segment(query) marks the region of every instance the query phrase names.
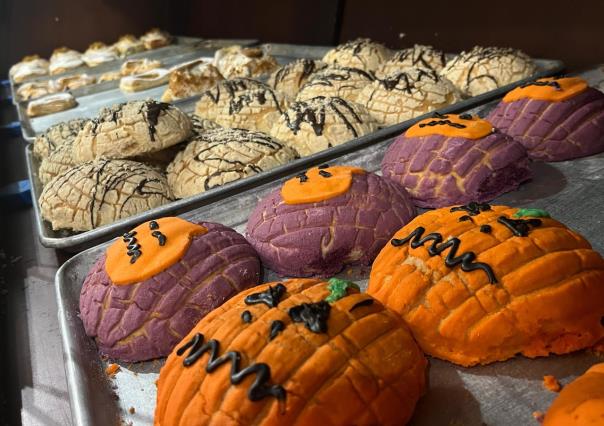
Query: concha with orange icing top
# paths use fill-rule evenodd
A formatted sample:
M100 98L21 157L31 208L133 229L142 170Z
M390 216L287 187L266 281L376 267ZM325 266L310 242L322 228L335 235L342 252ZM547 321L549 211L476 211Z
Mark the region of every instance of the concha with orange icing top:
M201 320L170 355L160 373L154 422L156 426L217 424L224 425L378 425L403 425L410 419L417 401L424 390L426 361L404 324L396 315L368 296L352 290L353 284L339 280L296 279L280 283L265 284L239 294ZM343 284L344 292L335 297L333 285Z
M604 314L604 260L583 237L552 218L545 211L534 209L521 209L477 203L426 212L398 231L377 257L371 272L368 293L402 316L425 353L465 366L505 360L518 354L533 357L562 354L591 347L604 337L604 325L600 322Z
M209 222L193 223L177 218L164 218L144 223L114 242L92 267L83 284L80 297L80 316L87 334L95 339L100 353L119 360L133 362L166 356L200 319L238 292L259 283L260 265L256 253L240 234L225 226Z

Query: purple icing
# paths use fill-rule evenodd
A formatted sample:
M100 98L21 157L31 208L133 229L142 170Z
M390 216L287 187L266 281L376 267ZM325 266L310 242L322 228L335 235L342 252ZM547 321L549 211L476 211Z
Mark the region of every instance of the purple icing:
M604 151L604 94L594 88L589 88L580 94L566 101L556 102L528 99L523 99L509 103L501 102L491 113L487 119L502 131L508 134L525 146L531 158L546 161L561 161L595 154Z
M80 314L87 334L95 338L100 352L112 358L130 362L140 361L167 356L178 342L208 313L242 290L259 284L260 264L256 253L244 237L233 230L220 224L200 222L209 230L206 234L193 237L190 247L181 260L164 271L145 281L130 285L113 285L105 270L105 254L95 263L85 280L80 294Z
M247 240L254 246L266 267L284 276L301 277L313 275L323 277L331 276L342 270L345 265L369 265L393 234L412 219L416 213L407 193L403 188L371 173L353 175L352 185L345 194L323 201L315 203L289 205L284 203L279 188L260 201L248 220L247 227Z
M503 133L495 132L480 139L469 139L436 135L409 138L404 135L399 136L389 147L382 161L381 168L383 176L406 188L417 206L427 208L436 208L459 204L465 204L471 201L486 202L506 192L516 189L519 184L532 176L526 151L519 143Z

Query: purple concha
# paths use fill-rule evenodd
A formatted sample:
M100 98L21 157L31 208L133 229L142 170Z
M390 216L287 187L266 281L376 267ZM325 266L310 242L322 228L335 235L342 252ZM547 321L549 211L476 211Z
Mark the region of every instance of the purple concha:
M260 264L256 253L244 237L232 229L219 224L200 222L209 231L205 234L193 237L191 244L181 261L146 281L130 285L113 285L105 270L105 254L95 263L85 280L80 294L80 313L87 335L94 337L101 353L115 359L130 362L147 360L167 356L189 331L208 313L242 290L258 284L260 277Z
M578 95L565 101L557 102L529 99L523 99L508 103L500 102L487 118L494 126L513 137L526 147L530 158L546 161L560 161L592 155L604 151L604 94L594 88L589 88Z
M406 188L416 206L427 208L436 208L475 201L482 202L489 201L506 192L517 189L520 183L527 180L532 176L526 151L522 145L503 133L497 131L479 139L470 139L437 135L414 137L399 136L389 147L382 161L381 168L384 177Z
M395 232L411 220L417 213L405 189L371 173L353 175L351 187L345 194L315 203L289 205L284 203L279 188L260 201L248 220L247 227L247 239L255 248L265 266L283 276L300 277L312 276L325 277L334 275L348 265L369 265Z

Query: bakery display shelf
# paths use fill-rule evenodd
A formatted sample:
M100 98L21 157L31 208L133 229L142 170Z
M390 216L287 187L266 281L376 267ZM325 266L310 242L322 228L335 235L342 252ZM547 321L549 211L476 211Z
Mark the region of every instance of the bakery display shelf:
M546 411L556 394L543 388L543 375L553 375L565 384L584 372L591 365L599 361L596 355L585 350L574 354L534 359L519 357L485 366L464 368L430 357L428 393L420 400L410 425L452 424L481 425L531 424L533 411ZM77 255L63 265L56 275L56 287L59 310L59 318L65 353L64 357L73 415L76 424L101 425L122 422L135 425L152 425L156 391L155 382L162 364L161 360L133 364L120 362L120 369L112 379L104 373L109 361L100 358L93 340L87 337L78 314L79 296L82 283L91 266L107 247L108 242ZM604 153L592 157L557 163L533 163L534 179L521 186L519 190L500 197L493 203L546 209L553 216L583 235L589 236L594 249L604 254L604 238L599 230L604 215L600 207L604 202L604 193L598 189L604 182ZM282 178L181 215L184 219L220 222L244 234L247 218L259 200L282 183L287 178ZM378 171L385 150L391 142L390 138L339 158L329 164L360 166L370 171ZM362 289L366 288L369 268L352 268L338 275L360 284ZM279 280L277 275L266 268L263 272L263 282ZM494 106L495 102L476 108L472 112L484 115Z
M432 112L354 139L348 142L296 160L282 166L253 175L187 198L178 200L131 217L89 231L74 233L66 230L56 231L41 217L38 200L42 189L37 173L39 162L34 158L31 146L26 147L26 156L38 232L43 246L77 252L96 245L130 229L137 223L163 216L181 214L196 208L208 205L225 198L293 174L318 164L333 160L349 153L365 149L374 150L373 146L389 138L399 134L418 121L431 116ZM491 92L467 99L437 110L438 113L462 112L500 97L510 89L526 81L560 72L563 68L561 61L550 61L538 60L540 70L538 74ZM144 99L150 97L158 99L164 91L161 87L130 95L128 99ZM188 113L193 112L196 98L176 101L175 106ZM75 115L64 119L76 118L79 116Z

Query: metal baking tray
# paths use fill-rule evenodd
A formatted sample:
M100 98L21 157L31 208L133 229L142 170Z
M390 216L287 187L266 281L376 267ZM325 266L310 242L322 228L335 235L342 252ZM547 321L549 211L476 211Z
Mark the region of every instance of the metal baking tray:
M278 43L264 43L261 45L270 55L294 58L322 59L326 52L334 47L330 46L302 45Z
M180 214L198 207L205 206L224 198L306 169L311 166L335 159L349 153L371 146L401 133L416 122L431 115L430 113L377 131L323 151L291 162L285 165L228 184L194 196L172 202L137 215L83 233L71 233L67 231L53 231L49 224L40 217L38 201L41 186L37 176L37 166L30 147L26 147L26 157L32 190L32 197L40 240L44 246L75 252L88 248L107 240L118 233L123 232L133 227L133 224L162 216ZM534 76L484 94L476 96L437 110L439 113L461 112L498 98L514 87L532 79L561 72L563 65L560 61L549 61L539 60L541 71ZM196 98L191 98L178 101L174 104L186 112L193 111ZM158 88L141 93L160 95Z
M572 354L532 360L520 357L486 366L465 368L430 358L428 393L420 400L411 425L513 425L533 423L532 412L546 410L556 394L543 389L543 375L555 375L564 385L581 374L591 365L602 360L590 352L583 351ZM65 365L74 420L77 425L109 425L121 421L135 425L152 425L156 391L155 382L162 360L135 364L120 363L121 369L112 380L103 373L107 362L101 359L92 340L86 336L78 315L79 291L88 270L110 243L105 243L77 255L65 263L57 273L56 282L60 324L65 352ZM604 183L604 153L592 157L557 163L533 163L534 179L521 186L519 190L500 197L493 203L542 208L578 232L589 237L594 248L604 254L604 236L600 231L604 215L600 206L604 204L604 192L599 189ZM220 222L243 233L248 216L260 199L287 178L282 178L181 215L186 219ZM378 171L383 154L392 138L343 156L330 163L360 166L370 171ZM366 289L368 268L357 268L340 274L348 279L353 279ZM492 103L472 110L483 116L496 103ZM264 283L277 280L276 274L264 269Z

